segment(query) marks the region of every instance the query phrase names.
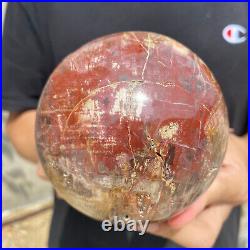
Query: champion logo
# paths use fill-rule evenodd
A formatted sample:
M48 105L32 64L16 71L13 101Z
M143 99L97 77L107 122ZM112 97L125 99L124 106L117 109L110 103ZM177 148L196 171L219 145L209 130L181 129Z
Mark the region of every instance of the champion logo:
M225 27L222 32L223 37L228 43L233 44L239 44L245 42L247 38L246 35L247 31L245 30L247 29L242 26L237 24L230 24Z

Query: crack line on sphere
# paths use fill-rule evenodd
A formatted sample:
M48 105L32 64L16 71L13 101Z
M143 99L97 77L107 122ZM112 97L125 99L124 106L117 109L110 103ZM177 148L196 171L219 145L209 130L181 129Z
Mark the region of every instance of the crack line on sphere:
M195 56L195 60L198 71L198 74L195 76L199 79L201 79L203 86L202 98L204 98L204 96L205 96L207 92L207 87L206 89L205 84L209 84L209 81L205 80L204 75L203 77L203 73L200 66L199 61L197 56ZM202 62L201 59L200 61Z
M53 114L59 112L59 113L66 112L71 112L71 109L55 109L53 110L42 110L41 112L42 116L44 114Z
M147 53L146 51L147 54L145 62L143 68L142 72L142 76L141 76L144 81L144 74L146 69L146 65L147 66L150 54L150 44L148 44L147 49ZM150 38L151 40L149 33L148 35L148 40L151 41Z
M130 33L133 35L135 39L142 47L145 51L146 53L147 51L147 50L144 45L140 42L138 38L134 33L135 32ZM133 38L132 40L134 40Z
M186 106L192 108L193 108L193 105L186 104L184 103L174 102L170 102L166 100L158 99L158 101L167 103L177 105Z
M199 142L200 144L201 131L201 129L202 125L200 119L199 121L199 125L200 123L199 130Z
M174 143L174 144L179 146L182 147L190 149L194 151L196 151L196 148L191 147L187 145L175 142Z
M210 111L205 104L202 104L202 107L210 113Z
M93 156L93 152L92 152L89 140L87 138L87 144L86 142L87 147L88 148L86 148L91 160L92 166L94 167L95 166Z
M147 52L147 56L145 62L142 72L142 76L141 76L144 81L144 73L148 62L149 56L149 52Z
M167 67L167 65L162 62L163 61L158 60L158 64L159 62L162 66Z
M159 85L165 88L171 87L175 87L176 86L175 83L171 82L164 82L162 83L158 82L152 83L148 82L147 84ZM167 85L164 85L165 84Z
M170 59L169 60L172 67L173 61L173 46L172 46Z
M135 158L131 143L131 132L129 124L127 127L128 129L128 139L129 147L133 157L134 162L134 166L136 163Z
M162 125L163 121L164 120L160 120L157 126L153 136L153 139L155 139L155 137L156 137L160 127Z

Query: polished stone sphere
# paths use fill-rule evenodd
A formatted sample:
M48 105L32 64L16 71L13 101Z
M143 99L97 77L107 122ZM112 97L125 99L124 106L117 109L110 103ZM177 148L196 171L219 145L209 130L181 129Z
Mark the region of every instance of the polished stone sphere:
M166 36L148 32L123 32L102 37L84 45L63 60L51 75L42 93L37 111L36 124L36 141L40 159L49 178L60 197L81 212L93 218L100 220L114 217L157 221L166 219L190 204L209 187L216 175L223 160L227 145L228 133L228 123L227 112L222 93L211 71L199 57L180 43Z

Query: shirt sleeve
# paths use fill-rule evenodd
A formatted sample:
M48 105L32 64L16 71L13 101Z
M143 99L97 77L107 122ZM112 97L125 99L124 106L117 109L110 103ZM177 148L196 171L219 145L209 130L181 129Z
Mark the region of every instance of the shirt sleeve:
M39 16L34 4L14 3L9 3L7 9L3 37L3 92L2 101L3 109L12 112L21 112L29 109L33 109L37 107L38 100L44 85L50 72L49 67L50 65L47 50L47 46L45 42L45 32L44 28L39 21Z

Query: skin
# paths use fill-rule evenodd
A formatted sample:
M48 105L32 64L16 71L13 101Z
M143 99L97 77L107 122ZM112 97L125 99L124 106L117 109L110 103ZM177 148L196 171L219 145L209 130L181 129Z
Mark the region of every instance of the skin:
M215 180L206 192L202 195L190 206L167 221L159 223L151 223L148 228L147 232L159 236L169 239L185 247L212 247L214 244L225 221L228 217L233 207L245 203L248 198L248 190L247 186L248 180L248 146L248 135L240 137L230 133L228 146L224 161ZM34 130L36 110L30 110L22 113L12 113L9 118L6 125L6 132L17 151L21 155L25 158L37 164L37 173L42 179L47 179L39 162L35 145Z
M207 191L202 195L190 206L183 211L166 222L150 224L147 232L166 238L168 238L177 243L186 247L212 247L214 244L219 234L224 222L228 217L233 207L245 203L248 199L248 190L247 186L248 180L248 153L247 149L248 141L248 135L241 137L239 137L233 134L230 134L228 146L224 161L216 178Z
M39 177L46 180L48 179L45 174L39 162L38 154L37 153L34 132L35 134L35 124L36 110L30 110L20 113L12 113L10 114L6 124L6 133L16 150L21 156L30 161L37 164L37 173Z

